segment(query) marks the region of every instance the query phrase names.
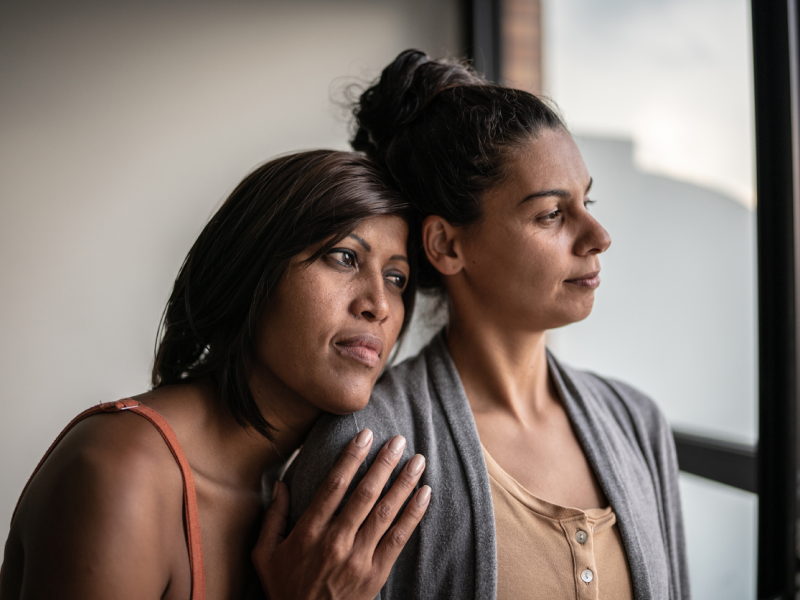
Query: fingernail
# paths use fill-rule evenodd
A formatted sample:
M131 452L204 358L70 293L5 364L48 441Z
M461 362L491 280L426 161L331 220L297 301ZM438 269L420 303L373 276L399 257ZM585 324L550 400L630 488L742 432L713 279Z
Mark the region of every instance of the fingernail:
M421 488L417 494L415 499L416 503L420 506L426 506L430 499L431 489L427 484Z
M272 500L274 501L277 495L278 491L278 487L279 483L277 482L273 485Z
M400 453L404 449L406 442L405 438L402 436L396 436L389 442L388 448L392 453L396 454Z
M418 475L422 469L425 464L425 460L424 456L417 454L410 460L407 466L407 471L409 475L414 476Z
M371 441L372 437L372 432L368 429L363 429L358 435L355 440L356 445L363 448Z

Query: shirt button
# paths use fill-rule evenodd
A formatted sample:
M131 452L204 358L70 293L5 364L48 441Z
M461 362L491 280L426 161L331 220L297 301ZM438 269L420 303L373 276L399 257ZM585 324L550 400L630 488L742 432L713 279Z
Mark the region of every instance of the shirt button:
M589 583L593 580L593 573L591 570L587 569L581 573L581 578L584 582L588 584Z
M588 537L588 533L582 530L578 530L575 535L575 539L579 544L583 544L587 541Z

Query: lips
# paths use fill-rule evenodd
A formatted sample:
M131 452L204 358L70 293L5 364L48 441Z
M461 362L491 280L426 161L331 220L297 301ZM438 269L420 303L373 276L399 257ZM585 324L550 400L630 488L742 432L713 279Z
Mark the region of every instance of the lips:
M352 358L368 367L375 367L380 365L383 348L383 343L381 339L375 336L368 334L361 334L339 340L334 342L334 346L339 353L346 357Z
M597 288L600 284L599 270L587 274L577 278L566 280L565 283L586 289L592 290Z

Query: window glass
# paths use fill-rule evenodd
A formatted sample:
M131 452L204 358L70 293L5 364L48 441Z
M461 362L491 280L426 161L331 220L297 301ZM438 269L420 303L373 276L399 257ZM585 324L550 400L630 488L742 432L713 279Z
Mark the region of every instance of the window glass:
M591 208L614 240L601 262L603 282L597 293L594 312L586 321L552 332L547 343L563 361L629 382L653 397L675 428L754 445L757 438L757 389L753 105L749 3L744 0L615 0L599 3L588 0L546 0L543 5L544 93L557 102L580 146L594 183L590 197L598 202ZM709 480L682 474L681 485L693 597L743 599L754 597L757 496Z
M562 358L632 382L655 398L674 425L749 443L756 442L756 343L754 212L754 161L749 4L743 0L620 0L598 3L587 0L558 0L544 4L545 93L557 102L579 143L595 183L591 196L599 202L592 207L615 241L603 259L603 279L592 316L584 322L552 333L550 344Z

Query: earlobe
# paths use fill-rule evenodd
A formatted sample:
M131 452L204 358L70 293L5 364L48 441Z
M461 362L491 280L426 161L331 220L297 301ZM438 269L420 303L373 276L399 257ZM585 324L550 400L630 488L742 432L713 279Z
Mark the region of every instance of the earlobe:
M424 220L422 226L422 239L425 253L430 263L443 275L455 275L463 269L463 261L460 250L459 230L442 217L437 215L431 215Z

